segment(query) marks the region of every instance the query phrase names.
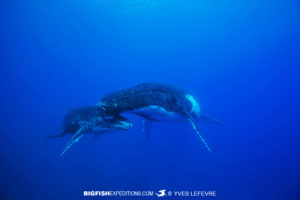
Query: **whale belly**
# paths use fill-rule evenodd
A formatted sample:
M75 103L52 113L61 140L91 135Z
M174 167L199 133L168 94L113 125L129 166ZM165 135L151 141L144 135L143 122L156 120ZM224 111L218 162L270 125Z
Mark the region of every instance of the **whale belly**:
M139 115L148 119L154 120L157 121L168 121L172 122L181 121L185 118L180 113L172 111L168 111L164 108L159 106L153 105L145 107L143 107L138 109L134 109L132 112L135 114Z

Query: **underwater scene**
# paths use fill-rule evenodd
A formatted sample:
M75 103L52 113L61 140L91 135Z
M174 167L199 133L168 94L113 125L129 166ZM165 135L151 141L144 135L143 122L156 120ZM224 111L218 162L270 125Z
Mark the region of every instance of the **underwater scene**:
M114 199L129 200L133 199L220 200L300 200L300 2L296 0L80 0L47 1L26 0L1 0L0 5L0 123L1 127L0 142L0 200L83 200Z

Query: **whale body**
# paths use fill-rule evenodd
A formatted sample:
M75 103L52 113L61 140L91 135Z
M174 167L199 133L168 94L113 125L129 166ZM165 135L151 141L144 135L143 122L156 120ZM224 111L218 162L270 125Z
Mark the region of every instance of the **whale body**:
M201 119L200 105L194 96L187 90L183 88L170 85L154 83L145 83L122 90L110 93L104 96L97 105L98 108L108 115L119 115L128 112L136 114L143 117L147 120L145 126L150 128L149 121L179 121L186 120L190 122L192 126L203 142L208 150L210 151L210 149L201 135L198 127L196 121Z
M97 135L121 130L126 131L132 127L132 123L127 119L121 116L115 115L117 116L107 116L100 110L95 107L97 106L87 106L69 110L65 116L62 125L62 130L59 134L51 136L46 137L43 139L48 139L60 137L63 137L69 134L72 134L72 137L67 144L63 150L61 154L62 155L76 142L85 134L90 134L92 133Z

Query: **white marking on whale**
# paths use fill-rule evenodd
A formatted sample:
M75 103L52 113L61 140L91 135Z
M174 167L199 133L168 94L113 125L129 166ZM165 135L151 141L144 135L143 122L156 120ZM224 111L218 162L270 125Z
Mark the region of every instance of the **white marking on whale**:
M192 105L191 113L192 113L198 117L200 117L200 108L199 104L192 95L188 94L185 95L185 96L188 101L190 101L190 102Z

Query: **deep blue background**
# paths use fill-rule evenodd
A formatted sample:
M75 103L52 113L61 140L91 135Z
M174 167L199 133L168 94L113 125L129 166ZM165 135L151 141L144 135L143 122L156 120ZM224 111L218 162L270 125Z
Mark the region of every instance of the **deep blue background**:
M300 199L299 122L300 83L299 79L300 55L300 3L296 0L142 0L95 0L37 1L8 0L0 2L0 123L1 127L0 144L0 199L82 199L83 190L192 190L216 190L218 199L246 200L285 199L295 200ZM128 116L136 125L128 132L119 132L105 135L93 143L90 136L84 137L63 156L58 156L69 138L64 138L48 141L40 141L41 137L59 133L64 113L69 108L86 105L95 105L106 92L132 86L144 82L160 82L186 87L199 96L203 113L224 121L225 128L202 122L201 129L213 153L208 153L189 123L176 124L160 123L154 125L151 139L147 143L142 132L142 119L135 116Z

